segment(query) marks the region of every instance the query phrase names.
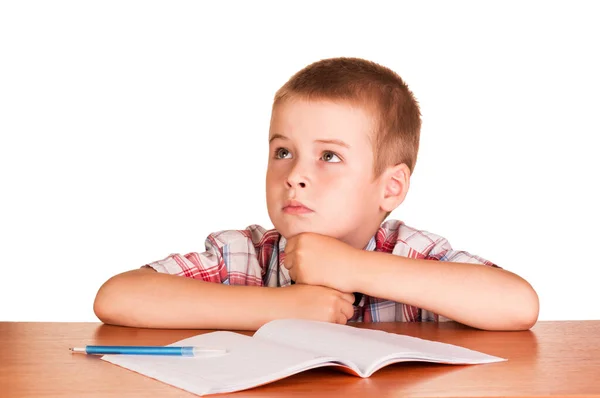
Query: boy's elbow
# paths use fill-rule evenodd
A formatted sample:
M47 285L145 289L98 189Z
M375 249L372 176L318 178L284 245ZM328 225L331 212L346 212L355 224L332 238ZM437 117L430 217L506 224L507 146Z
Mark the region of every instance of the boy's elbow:
M472 326L483 330L496 331L525 331L530 329L537 323L539 312L539 299L537 293L527 282L523 281L525 285L521 285L517 290L510 291L506 293L512 300L505 300L502 304L502 309L492 317L488 318L484 321L471 324L467 323Z
M514 330L529 330L536 324L539 314L539 297L529 283L525 282L526 286L523 290L523 296L520 301L519 306L519 310L514 312L519 315L515 319L515 326Z
M109 312L106 307L104 303L102 301L98 300L98 296L97 296L94 302L93 309L94 313L98 319L102 322L106 324L110 324L112 323L109 319Z
M138 273L135 271L130 271L122 274L115 275L108 280L101 286L96 295L93 306L94 314L103 322L109 324L122 324L121 320L127 307L128 298L127 296L130 289L131 276Z
M111 278L101 286L99 290L96 295L93 306L93 310L98 319L104 323L110 324L114 323L113 316L114 318L114 307L115 309L114 300L111 296L111 288L112 278Z
M156 273L152 268L140 268L140 269L129 271L113 276L101 286L96 295L93 306L93 310L95 314L103 323L110 324L128 326L132 326L132 317L142 299L135 292L145 291L144 286L148 283L147 276Z

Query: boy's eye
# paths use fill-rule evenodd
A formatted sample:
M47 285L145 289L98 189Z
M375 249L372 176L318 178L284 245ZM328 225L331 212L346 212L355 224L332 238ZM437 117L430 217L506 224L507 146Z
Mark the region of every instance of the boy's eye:
M275 151L275 158L277 159L281 159L285 158L289 155L291 155L289 151L287 149L283 148L277 148Z
M341 162L341 160L334 152L326 151L325 153L324 151L322 158L324 161L334 163ZM334 158L338 160L333 160Z

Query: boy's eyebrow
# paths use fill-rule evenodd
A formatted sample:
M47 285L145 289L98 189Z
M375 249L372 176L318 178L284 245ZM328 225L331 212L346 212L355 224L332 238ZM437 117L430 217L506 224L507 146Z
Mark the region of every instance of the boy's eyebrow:
M270 137L269 142L270 144L273 140L278 139L288 140L288 138L280 134L274 134L274 135Z
M321 139L319 140L315 140L315 142L331 144L342 146L347 148L350 149L350 145L346 143L343 141L336 139ZM278 139L289 140L289 138L280 134L275 134L268 140L270 144L273 140Z
M348 149L350 149L350 145L346 143L343 141L336 139L324 139L320 140L315 140L315 142L325 143L337 145L342 146Z

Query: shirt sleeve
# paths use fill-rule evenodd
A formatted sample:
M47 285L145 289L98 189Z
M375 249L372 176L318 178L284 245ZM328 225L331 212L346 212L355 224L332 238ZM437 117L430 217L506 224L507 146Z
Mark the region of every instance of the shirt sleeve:
M262 286L262 269L258 262L254 245L249 230L232 230L230 231L222 231L211 234L205 239L205 252L191 252L183 255L178 253L172 254L161 260L149 263L143 266L152 268L158 272L187 277L209 282L233 285L243 285Z
M429 234L434 243L431 249L427 254L425 258L430 260L434 260L452 262L470 263L479 264L500 268L499 266L492 262L481 257L465 251L454 250L451 246L447 239L433 234Z

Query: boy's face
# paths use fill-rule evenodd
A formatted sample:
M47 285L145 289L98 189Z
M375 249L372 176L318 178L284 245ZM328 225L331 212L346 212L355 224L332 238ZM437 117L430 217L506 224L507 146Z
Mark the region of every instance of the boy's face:
M360 249L364 248L375 228L379 226L383 213L379 207L380 189L377 181L373 181L373 152L370 138L373 130L373 121L368 111L346 104L327 101L312 101L293 99L277 105L272 113L269 138L269 158L266 181L267 204L269 215L274 226L284 237L288 238L303 232L313 232L334 237Z

